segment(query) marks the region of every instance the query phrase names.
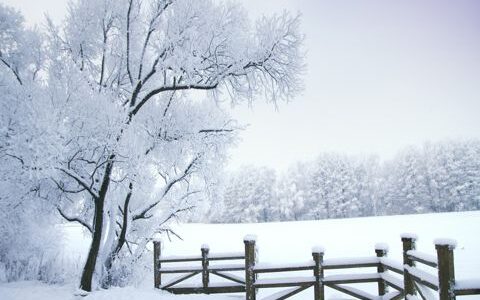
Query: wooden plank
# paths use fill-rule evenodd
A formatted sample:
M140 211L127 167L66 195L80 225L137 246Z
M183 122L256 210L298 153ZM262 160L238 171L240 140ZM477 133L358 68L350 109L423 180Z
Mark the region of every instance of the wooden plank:
M325 266L323 266L323 269L327 270L330 269L339 269L356 268L375 267L381 266L380 265L380 263L362 263L360 264L337 264L339 265L334 264Z
M324 259L324 249L321 247L316 247L312 249L312 256L314 263L314 265L313 274L315 278L315 282L313 286L314 288L314 300L324 300L325 296L323 283L321 281L324 276L324 271L322 268L323 263Z
M331 259L325 260L322 266L324 270L332 269L336 269L357 268L372 267L376 267L380 266L380 260L376 257L360 257L356 258L336 259Z
M404 291L405 295L416 295L413 276L411 276L410 272L405 268L406 266L413 267L415 266L415 262L408 257L407 252L416 249L416 236L407 234L401 236L403 252L404 278Z
M438 286L432 283L417 276L409 272L410 277L414 280L413 281L426 286L436 291L438 291Z
M261 266L254 268L254 273L267 273L282 272L301 271L308 270L312 270L314 269L314 265L313 263L309 265L290 266L286 267L278 266L268 266L263 267Z
M225 279L230 280L237 283L244 284L245 284L245 280L244 279L239 277L232 274L229 274L216 271L211 271L212 274L216 275Z
M324 285L331 284L342 284L355 283L359 283L378 282L380 279L380 274L376 273L370 273L366 274L356 274L340 275L336 275L326 276L323 280Z
M177 267L166 267L160 268L159 273L165 274L170 273L189 273L193 272L202 271L202 266L181 266Z
M410 259L417 262L427 265L434 268L437 268L438 264L434 262L423 259L420 257L416 256L413 254L410 253L413 251L409 251L409 253L407 254L409 258Z
M422 286L416 282L414 282L414 284L418 293L420 296L422 300L427 300L426 296L420 286Z
M382 296L381 299L382 300L396 300L404 297L403 293L399 291L392 291L394 292L389 292Z
M256 277L253 271L256 261L256 251L255 247L256 243L256 238L252 236L244 236L245 254L246 258L245 259L245 289L246 293L245 298L247 300L256 300L256 290L254 284Z
M455 294L454 290L455 279L454 254L455 242L450 242L436 241L435 246L437 251L438 271L438 282L439 300L455 300Z
M456 295L475 295L480 294L480 280L470 279L466 279L468 280L455 280L455 284L454 291Z
M201 261L203 257L199 256L185 256L183 257L162 257L160 258L160 262L166 263L179 262L186 262L197 261Z
M401 275L403 275L404 274L403 269L403 264L391 259L387 257L384 257L380 259L380 261L383 266L389 270Z
M347 286L341 286L334 284L326 284L327 286L331 288L362 300L374 300L378 298L378 297L367 293L356 288L351 287Z
M394 288L399 291L403 291L404 287L403 285L404 283L402 279L399 279L388 273L382 273L381 275L380 273L381 278L390 286Z
M301 277L281 278L277 278L261 279L256 281L253 285L256 288L270 288L283 287L306 286L312 286L315 282L315 277L311 276L312 277Z
M241 271L245 270L245 265L243 264L230 264L228 265L213 265L208 267L208 270L211 271Z
M262 299L263 300L283 300L288 298L301 292L310 287L311 286L301 286L300 288L296 287L292 289L281 291L268 296Z
M209 255L209 259L212 260L234 260L245 259L245 255L243 252L239 252L237 253L210 253Z
M203 270L203 266L181 266L177 267L165 267L161 268L159 272L162 273L189 273ZM208 271L241 271L245 270L245 266L242 264L231 264L227 265L218 265L208 266Z
M209 258L208 260L209 249L208 245L204 245L201 247L202 259L202 283L204 288L206 288L208 287L209 279L209 269L208 271L209 265Z
M480 288L470 288L468 289L455 289L455 295L461 296L470 295L480 295Z
M161 271L160 273L161 263L160 259L161 253L161 242L159 241L155 241L153 242L154 248L154 257L153 255L154 262L154 287L156 288L160 288L161 284Z
M161 285L161 289L166 289L181 282L190 278L200 273L201 272L197 271L189 274L177 277L173 279L167 283L162 286Z
M401 269L399 269L393 266L384 264L383 266L388 270L389 270L401 275L404 275L404 271Z
M404 299L405 297L404 292L400 292L397 296L395 296L389 300L397 300Z
M221 261L222 260L244 260L245 258L245 257L243 254L242 256L238 256L224 257L209 257L209 260Z
M386 282L383 278L383 276L380 276L381 279L378 282L378 295L381 296L385 295L387 292L387 286ZM380 262L382 258L387 256L388 255L388 251L386 247L379 247L375 249L376 256L377 256L379 260ZM388 270L380 263L379 263L377 267L377 272L381 275Z
M182 256L162 257L160 258L160 262L168 263L179 262L181 262L202 261L202 256L197 255L195 256L186 256L180 257ZM242 254L240 254L224 255L220 253L218 254L214 254L211 256L209 256L209 260L238 260L242 259L242 260L246 257Z
M165 290L174 294L205 294L228 293L238 293L245 292L245 285L232 285L230 286L210 286L206 288L199 286L193 286L171 287Z

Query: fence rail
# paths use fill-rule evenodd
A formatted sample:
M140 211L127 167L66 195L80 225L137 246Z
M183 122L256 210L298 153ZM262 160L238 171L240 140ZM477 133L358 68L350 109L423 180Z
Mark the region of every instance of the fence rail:
M256 239L250 235L244 238L245 251L241 253L223 253L209 254L209 246L203 245L201 249L201 255L193 256L180 256L161 257L161 245L159 241L154 241L154 287L178 294L205 293L233 293L244 292L247 300L256 300L258 289L269 288L287 288L262 299L266 300L277 300L286 299L311 287L314 289L314 300L325 300L325 286L361 300L378 300L417 299L430 300L434 292L438 294L440 300L453 300L458 296L480 294L480 279L455 281L453 251L456 244L450 240L435 240L436 256L416 250L416 236L411 234L402 234L403 260L399 262L388 257L388 247L382 244L375 245L375 256L365 257L324 259L324 250L318 247L312 250L312 259L301 263L277 264L257 263ZM376 283L379 287L375 295L350 285L358 283ZM365 269L375 268L375 272L336 274L324 274L330 270ZM186 284L185 281L200 274L202 279L201 284ZM173 266L168 264L200 261L201 265L191 266ZM177 274L183 274L162 284L162 274ZM214 275L229 281L222 283L210 283L210 275ZM286 277L273 278L263 277L271 273L289 273ZM210 261L234 261L242 260L242 263L226 263L210 265ZM308 271L312 272L310 276L292 276L291 273L300 271L304 273ZM230 273L244 271L244 277ZM424 269L434 270L434 274ZM423 265L429 268L418 268Z

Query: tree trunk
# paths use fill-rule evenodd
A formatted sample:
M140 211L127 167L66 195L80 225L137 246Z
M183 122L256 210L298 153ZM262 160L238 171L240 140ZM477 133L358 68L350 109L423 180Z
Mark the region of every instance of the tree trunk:
M93 274L94 274L96 263L98 257L102 235L103 225L104 203L104 199L98 199L95 202L95 212L93 233L93 237L92 241L88 255L82 274L80 286L82 290L90 292L91 290Z
M94 219L93 236L87 259L81 277L80 289L89 292L92 290L92 284L93 274L94 274L100 247L103 231L104 209L104 205L110 181L110 177L113 166L113 160L116 156L112 154L109 158L109 161L106 166L104 175L98 196L95 200L95 208Z
M115 247L109 254L106 258L104 265L105 275L102 281L102 287L106 289L106 288L110 287L113 283L112 272L111 273L113 263L118 256L122 248L126 242L126 234L128 226L128 216L129 204L132 194L132 189L133 187L131 182L129 185L129 191L126 196L124 203L123 210L123 217L121 231L118 237L117 242Z

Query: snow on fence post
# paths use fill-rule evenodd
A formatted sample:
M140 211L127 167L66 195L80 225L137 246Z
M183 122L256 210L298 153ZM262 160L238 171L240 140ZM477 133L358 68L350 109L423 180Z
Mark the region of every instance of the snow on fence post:
M324 300L324 288L322 280L324 276L323 265L324 249L321 247L314 247L312 250L312 256L315 263L315 266L313 270L315 278L314 291L314 299L317 300Z
M256 259L255 257L256 251L255 249L256 237L251 235L247 235L244 239L245 249L245 280L246 300L256 300L256 290L254 286L255 279L254 268Z
M453 251L456 245L455 241L451 240L441 239L437 239L435 242L435 247L437 252L438 264L439 291L439 300L455 300L455 290L454 292L455 285L454 262L454 255Z
M407 299L409 295L416 295L415 285L413 279L409 273L405 265L411 266L411 267L415 266L415 262L409 258L407 252L411 250L415 250L416 246L415 247L415 242L417 238L415 234L401 234L401 238L403 245L403 249L404 281L404 291L405 299Z
M375 247L375 252L380 261L382 257L386 257L388 253L388 246L385 244L376 244ZM384 279L380 278L378 282L378 292L379 296L383 296L387 293L388 287ZM384 265L380 262L377 267L377 271L380 275L381 274L387 271Z
M161 275L160 271L161 265L160 259L161 253L161 241L157 240L154 240L153 242L154 254L153 252L154 264L154 287L156 288L160 288L161 284Z
M201 247L202 263L202 280L203 288L208 288L209 278L209 272L208 268L209 264L208 256L209 252L209 246L205 244L204 243Z

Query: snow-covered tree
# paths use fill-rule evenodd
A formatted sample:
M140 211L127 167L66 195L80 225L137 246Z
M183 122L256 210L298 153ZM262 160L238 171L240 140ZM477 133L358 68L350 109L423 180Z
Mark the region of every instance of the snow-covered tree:
M42 84L40 76L45 64L42 39L39 31L26 28L21 14L13 9L0 4L0 164L0 236L0 280L37 279L50 282L61 280L55 260L60 245L53 221L55 216L47 202L39 197L39 187L44 180L34 175L37 171L31 162L36 154L30 147L30 135L25 133L33 128L32 134L40 133L27 123L36 116L31 104L43 99Z
M308 185L308 179L311 171L309 165L305 163L296 163L288 169L286 173L280 176L276 185L277 191L278 202L281 220L300 220L305 219L310 209L306 201L309 194Z
M362 216L473 210L480 208L480 142L475 140L427 143L420 147L409 147L402 150L392 159L381 163L376 155L363 157L342 155L337 153L323 153L314 160L295 164L284 173L278 176L271 196L277 199L257 207L268 206L269 210L278 214L280 220L305 220ZM251 200L244 201L245 195L249 195L248 186L242 186L251 178L255 178L253 170L250 175L234 173L225 198L229 205L223 209L226 215L230 212L241 217L234 219L232 215L223 220L239 222L246 220L247 216L242 216L243 209Z
M264 222L273 221L278 219L278 206L276 202L275 188L276 176L274 171L264 167L259 167L245 166L236 172L232 173L225 187L224 200L224 213L222 218L224 221L237 223L246 222Z
M300 75L303 68L303 56L299 49L303 38L298 31L299 19L286 14L260 19L252 27L244 9L237 4L187 0L116 1L110 0L79 0L71 4L65 23L57 26L49 22L47 64L39 91L33 91L30 86L21 91L23 96L15 105L29 108L17 115L17 108L2 112L2 130L9 131L3 124L12 124L19 136L8 144L8 158L19 161L36 181L37 197L49 201L66 220L83 225L92 234L92 241L82 274L80 288L90 292L95 271L106 288L116 280L115 265L126 259L133 261L143 253L146 244L154 234L171 231L165 225L180 213L191 208L225 158L225 148L235 137L236 124L214 101L229 98L234 102L251 101L257 96L265 96L271 101L289 99L301 89ZM18 86L25 85L22 74L27 70L36 75L35 53L14 52L24 47L6 47L1 53L4 66ZM28 57L17 66L16 55ZM2 47L10 36L2 34ZM6 99L1 105L10 105Z

